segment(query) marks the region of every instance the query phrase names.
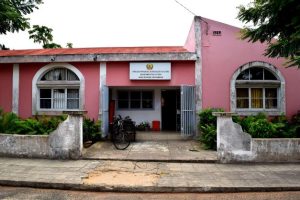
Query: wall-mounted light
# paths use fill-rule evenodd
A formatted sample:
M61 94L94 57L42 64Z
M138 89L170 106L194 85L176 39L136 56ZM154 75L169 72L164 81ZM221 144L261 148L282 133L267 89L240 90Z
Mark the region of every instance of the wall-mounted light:
M93 58L94 61L97 61L97 55L94 55Z

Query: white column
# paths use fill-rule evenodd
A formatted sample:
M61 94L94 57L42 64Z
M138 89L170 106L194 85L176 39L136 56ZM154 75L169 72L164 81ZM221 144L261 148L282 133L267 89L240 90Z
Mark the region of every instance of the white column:
M106 62L100 62L100 72L99 91L99 118L102 122L101 130L102 132L102 136L104 137L108 135L109 121L108 117L109 101L108 103L109 98L109 94L108 89L106 86Z
M197 59L195 63L195 88L196 108L196 124L195 122L196 128L196 136L200 135L199 134L198 130L197 125L199 121L199 117L197 113L202 110L202 59L201 32L201 17L195 17L194 20L195 40L195 44Z
M102 92L103 86L107 85L106 84L106 62L100 62L100 73L99 78L100 76L99 87L99 118L101 118L102 112L101 94Z
M16 114L20 113L19 112L19 64L14 64L13 67L13 78L12 83L13 81L12 86L12 112Z

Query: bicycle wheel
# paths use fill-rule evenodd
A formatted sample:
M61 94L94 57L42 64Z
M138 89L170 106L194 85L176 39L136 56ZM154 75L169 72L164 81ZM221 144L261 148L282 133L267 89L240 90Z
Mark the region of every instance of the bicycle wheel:
M125 149L130 145L130 141L126 132L124 130L122 131L118 131L115 133L113 143L116 148L116 149L120 150L124 150Z

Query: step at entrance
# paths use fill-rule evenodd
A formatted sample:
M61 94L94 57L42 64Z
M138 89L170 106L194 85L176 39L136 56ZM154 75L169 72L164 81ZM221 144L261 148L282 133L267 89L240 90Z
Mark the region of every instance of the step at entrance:
M161 131L163 132L155 131L141 131L143 132L138 131L136 134L136 141L179 141L183 140L179 132L169 132Z

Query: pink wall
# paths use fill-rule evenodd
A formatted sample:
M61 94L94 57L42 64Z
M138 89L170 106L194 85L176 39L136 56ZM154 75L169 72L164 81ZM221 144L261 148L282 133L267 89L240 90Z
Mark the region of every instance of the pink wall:
M71 64L81 71L81 72L85 78L85 108L84 108L88 113L87 112L88 117L96 120L98 119L99 109L99 84L100 76L99 78L100 72L100 64L98 63L69 63Z
M19 85L20 83L19 92L19 116L23 118L27 118L32 116L32 80L34 76L39 69L45 65L44 63L33 63L31 64L20 64L20 78Z
M253 44L239 39L239 29L228 25L207 19L205 19L208 23L208 25L202 21L202 52L203 64L202 62L203 70L203 108L212 107L223 107L226 111L230 111L230 83L233 73L241 66L249 62L256 61L263 61L269 63L278 68L285 78L286 84L286 107L287 115L292 115L298 110L300 110L300 94L297 84L300 80L300 71L295 68L285 68L283 65L284 59L268 58L262 55L266 46L264 44L258 43ZM212 31L222 31L222 36L212 36ZM208 35L206 35L206 29L208 29Z
M196 44L195 39L195 22L193 21L192 25L188 34L188 36L185 43L184 48L185 48L189 51L191 52L195 52L195 48Z
M151 80L147 81L143 80L129 80L129 62L111 62L107 63L107 85L110 86L179 86L183 84L190 85L195 85L195 65L194 61L186 61L182 62L171 62L171 80L159 80L161 81Z
M12 83L13 65L11 64L1 64L0 67L0 108L2 108L4 112L11 112L12 110Z
M99 67L99 63L69 63L71 64L81 71L81 72L85 78L85 107L84 109L88 111L88 117L91 118L98 119L99 105ZM49 63L32 63L30 64L20 64L20 91L19 114L22 118L26 118L32 116L32 80L37 71L42 67Z

